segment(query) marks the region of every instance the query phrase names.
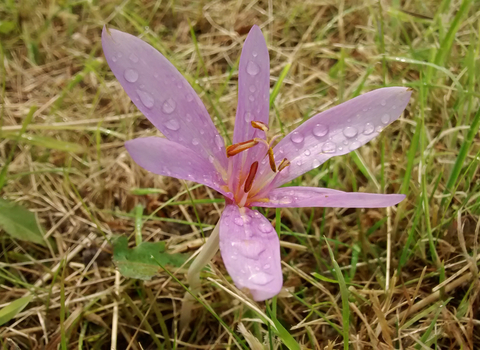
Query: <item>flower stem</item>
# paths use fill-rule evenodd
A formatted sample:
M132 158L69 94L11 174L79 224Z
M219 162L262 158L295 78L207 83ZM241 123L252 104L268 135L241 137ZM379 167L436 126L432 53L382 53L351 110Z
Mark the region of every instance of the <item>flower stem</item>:
M200 279L200 271L204 268L217 252L219 248L219 227L220 223L218 222L210 236L198 255L192 263L187 274L187 280L192 294L196 295L199 291L201 286ZM190 293L186 292L183 300L180 319L180 329L184 329L190 322L192 318L192 311L195 300Z

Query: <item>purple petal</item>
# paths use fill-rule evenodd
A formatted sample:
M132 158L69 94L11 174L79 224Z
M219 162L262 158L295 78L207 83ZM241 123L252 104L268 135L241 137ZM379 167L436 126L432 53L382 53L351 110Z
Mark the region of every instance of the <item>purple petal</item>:
M226 158L223 138L218 133L202 102L188 82L166 58L150 45L135 36L112 29L103 29L102 36L102 45L106 59L112 71L132 101L138 108L168 139L182 144L207 159L214 157L220 166L226 169Z
M251 121L260 121L267 125L269 120L269 90L270 86L269 77L269 54L264 37L259 27L254 25L250 31L245 41L242 51L239 64L238 83L238 103L236 115L233 143L239 143L257 137L265 138L265 133L251 126Z
M299 187L284 187L271 190L267 197L268 201L252 202L251 206L266 207L332 207L355 208L381 208L395 205L402 201L406 196L402 194L381 194L350 192L346 192L325 188Z
M391 87L378 89L364 94L314 116L305 122L279 142L274 149L275 158L278 164L283 158L287 158L291 164L278 175L273 185L277 187L317 167L331 157L346 154L365 144L375 137L387 126L398 118L402 113L410 99L411 91L403 87Z
M280 292L283 282L283 278L281 269L280 248L279 239L270 222L259 212L245 207L241 208L235 205L227 205L220 219L220 248L222 257L227 270L238 289L247 288L251 293L255 301L261 301L271 298Z
M232 196L221 188L224 184L222 178L214 166L196 153L182 145L163 138L155 137L147 137L134 139L126 142L125 147L135 162L144 169L156 174L173 177L180 179L194 181L205 185L212 188L228 197Z
M238 143L256 138L260 138L265 139L266 135L263 131L253 128L251 124L252 121L259 121L268 126L269 120L269 98L270 78L269 74L270 70L268 49L263 35L259 27L255 25L253 25L245 41L242 51L239 64L238 83L238 102L236 114L233 143ZM233 179L232 187L237 188L237 182L245 179L252 163L265 155L267 151L264 145L260 144L237 155L232 158L233 166L233 172L239 176Z

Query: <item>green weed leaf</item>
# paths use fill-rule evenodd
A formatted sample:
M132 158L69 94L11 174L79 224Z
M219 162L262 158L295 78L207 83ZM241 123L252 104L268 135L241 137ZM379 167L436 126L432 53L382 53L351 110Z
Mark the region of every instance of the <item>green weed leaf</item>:
M43 236L43 231L41 227L38 223L35 214L24 208L16 204L7 201L0 198L0 227L9 235L16 239L33 242L45 246L45 242Z
M161 263L162 266L169 265L177 267L181 266L187 259L186 255L182 254L170 254L165 251L165 242L143 242L133 249L128 248L128 240L126 236L121 236L114 240L113 252L114 250L113 261L122 275L129 278L133 278L145 280L150 280L161 268L157 262Z
M0 310L0 326L8 322L9 321L24 309L29 303L32 300L33 296L31 295L16 300L12 302L11 303Z

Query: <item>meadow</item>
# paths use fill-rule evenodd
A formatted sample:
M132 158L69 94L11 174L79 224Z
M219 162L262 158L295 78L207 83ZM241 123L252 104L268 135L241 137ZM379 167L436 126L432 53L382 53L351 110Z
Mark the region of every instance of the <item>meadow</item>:
M61 1L7 0L0 2L0 285L0 343L3 349L434 349L480 349L480 285L479 281L480 183L480 2L473 0L231 0L180 0L158 1L65 0ZM263 30L270 56L270 132L284 135L318 113L376 88L395 86L412 88L412 97L402 116L371 142L346 155L334 157L289 184L293 186L327 187L335 190L407 195L399 205L383 209L305 208L259 209L274 226L280 238L284 287L278 296L265 302L254 302L246 292L236 288L226 270L219 252L201 273L201 285L189 329L180 328L180 311L187 286L187 267L216 224L226 203L222 195L203 185L152 174L135 164L123 145L130 139L161 134L133 104L109 68L102 50L101 35L104 25L138 36L161 52L194 87L227 144L231 144L236 107L239 57L245 37L254 23ZM144 260L154 255L157 265Z

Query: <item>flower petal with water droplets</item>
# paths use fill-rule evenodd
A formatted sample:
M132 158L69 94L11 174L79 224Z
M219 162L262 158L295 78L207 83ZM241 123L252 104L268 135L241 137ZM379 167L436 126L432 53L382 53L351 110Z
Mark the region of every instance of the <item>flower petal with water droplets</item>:
M314 116L298 127L278 143L274 149L275 159L278 163L285 157L292 164L278 175L273 186L277 187L317 167L331 157L346 154L365 144L375 137L387 126L398 118L403 112L411 96L411 91L403 87L391 87L379 89L366 93Z
M251 203L252 206L265 207L292 207L290 208L304 207L364 208L382 208L395 205L405 199L405 195L401 194L380 194L353 192L346 192L325 188L299 187L283 187L272 190L267 196L268 202L261 201Z
M132 101L138 108L169 140L177 142L193 150L206 159L212 156L216 158L218 164L225 169L227 163L223 141L215 127L202 102L188 82L166 58L150 45L135 36L112 29L103 29L102 36L102 45L106 59L112 71Z
M219 174L212 164L188 148L182 145L166 139L157 137L147 137L126 141L125 146L130 155L137 164L143 168L153 173L165 176L175 177L175 178L197 182L205 185L221 193L230 199L232 194L225 192L222 188L224 182Z
M258 121L268 126L269 118L269 99L270 77L269 54L264 37L259 27L254 25L251 29L245 41L242 51L239 64L238 83L238 100L233 139L234 144L257 138L265 139L265 132L261 130L254 128L251 123L253 121ZM250 168L251 164L260 157L263 157L267 151L263 145L259 145L232 158L234 166L234 173L240 174L239 178L243 179ZM235 183L232 187L236 187Z
M238 289L248 288L255 301L262 301L271 298L280 292L283 282L281 267L279 238L271 223L259 212L245 207L241 208L235 205L227 205L222 214L220 221L220 248L222 257L227 270Z

